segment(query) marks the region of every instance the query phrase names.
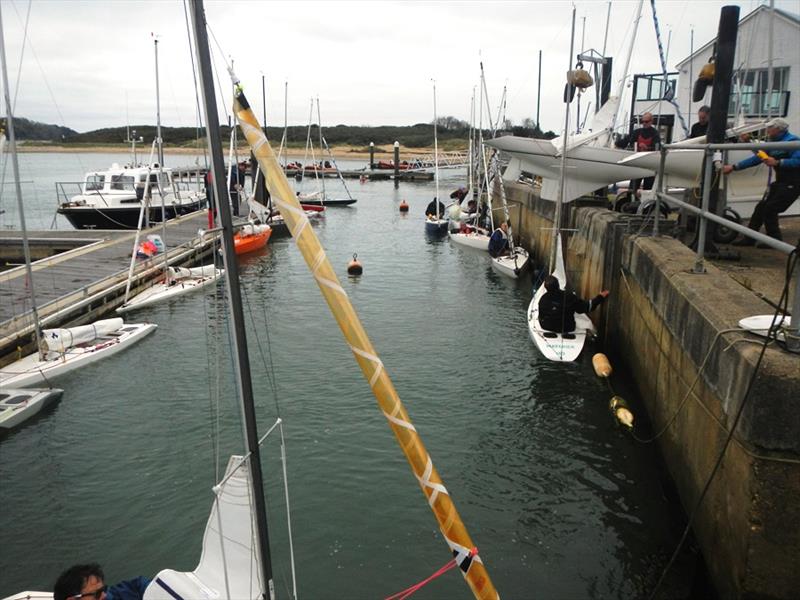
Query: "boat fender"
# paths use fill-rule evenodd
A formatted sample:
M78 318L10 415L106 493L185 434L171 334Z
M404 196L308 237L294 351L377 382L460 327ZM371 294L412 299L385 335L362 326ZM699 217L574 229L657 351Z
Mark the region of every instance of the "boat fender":
M362 275L363 269L361 262L357 260L357 255L355 252L353 255L353 259L349 262L347 267L347 271L349 275Z
M402 200L399 206L400 213L401 212L408 212L409 208L409 207L408 203L404 200Z
M634 415L623 398L616 395L612 397L609 406L612 413L619 423L629 429L633 429L634 419Z
M567 82L576 88L583 90L593 85L593 80L591 76L587 71L583 69L583 63L578 62L575 69L567 72Z
M715 71L715 65L712 61L703 66L693 87L692 99L694 102L698 102L702 101L706 93L707 89L713 82Z
M603 353L596 353L592 358L592 362L595 372L599 377L608 378L612 373L612 368L608 359Z

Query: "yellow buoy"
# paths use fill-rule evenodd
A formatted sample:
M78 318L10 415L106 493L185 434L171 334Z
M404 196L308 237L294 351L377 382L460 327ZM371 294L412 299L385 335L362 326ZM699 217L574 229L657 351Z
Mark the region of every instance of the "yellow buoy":
M615 395L612 398L609 404L610 409L614 415L618 422L629 429L633 429L634 419L634 415L623 398Z
M353 255L353 259L349 262L347 267L347 271L349 275L362 275L363 269L361 262L357 260L357 255L355 252Z
M401 212L408 212L409 208L409 207L408 203L404 200L402 200L399 206L400 213Z
M612 373L612 368L608 359L603 353L596 353L592 358L593 367L596 373L599 377L608 378Z

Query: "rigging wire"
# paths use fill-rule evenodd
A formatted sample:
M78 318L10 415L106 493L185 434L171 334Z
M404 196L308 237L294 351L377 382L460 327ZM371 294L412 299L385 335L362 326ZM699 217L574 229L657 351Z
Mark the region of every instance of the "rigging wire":
M192 72L195 96L195 103L196 143L201 147L204 161L204 167L208 168L209 163L209 159L206 145L200 143L201 137L201 130L203 127L202 114L198 91L199 88L197 80L197 66L195 63L194 51L192 41L191 30L186 0L183 3L184 13L189 49L190 58L192 67Z
M674 563L687 538L694 520L717 473L722 464L724 457L731 442L745 408L747 404L761 366L766 349L771 341L777 341L777 333L775 325L778 321L778 317L788 309L789 289L792 275L797 266L800 243L796 248L787 256L784 285L768 334L761 346L761 350L747 385L746 389L713 467L695 503L681 537L672 555L648 598L652 600L656 598L666 576Z

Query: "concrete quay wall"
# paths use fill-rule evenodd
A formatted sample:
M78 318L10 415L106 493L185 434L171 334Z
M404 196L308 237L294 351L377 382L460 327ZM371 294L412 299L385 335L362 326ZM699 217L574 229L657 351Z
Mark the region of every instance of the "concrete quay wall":
M720 598L796 598L800 585L800 357L768 347L749 396L744 398L762 349L756 337L733 331L742 317L770 312L765 303L709 263L705 274L693 274L695 254L672 237L651 238L641 234L642 219L591 206L579 206L569 209L565 227L572 228L567 246L568 277L578 293L586 297L604 288L611 289L611 300L593 316L606 349L632 374L652 426L652 430L687 514L692 514L740 410L733 438L694 518L693 530ZM540 199L530 186L507 185L507 197L520 208L511 223L538 264L546 263L552 228L553 203Z

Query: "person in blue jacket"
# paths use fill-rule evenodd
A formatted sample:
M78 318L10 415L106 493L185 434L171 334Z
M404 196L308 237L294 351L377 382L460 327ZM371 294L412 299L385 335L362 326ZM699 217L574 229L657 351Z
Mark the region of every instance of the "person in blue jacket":
M73 565L60 575L54 586L53 593L54 600L142 600L145 591L151 580L141 576L134 579L123 581L111 586L105 585L105 577L101 567L95 563Z
M488 250L491 257L495 258L507 253L509 251L508 234L508 226L507 222L503 221L498 228L494 231L490 237L488 245Z
M766 153L767 157L762 159L757 153L733 165L723 165L724 174L749 168L763 163L772 168L775 174L775 180L771 183L765 197L756 205L747 227L757 231L764 225L766 234L775 239L782 240L778 219L778 215L787 210L800 195L800 149L793 150L774 150L760 151L760 155ZM768 123L767 130L769 141L778 142L800 141L798 137L788 132L788 124L784 119L776 118ZM757 243L751 238L745 237L733 243L738 246L746 246L769 247Z

